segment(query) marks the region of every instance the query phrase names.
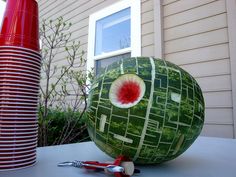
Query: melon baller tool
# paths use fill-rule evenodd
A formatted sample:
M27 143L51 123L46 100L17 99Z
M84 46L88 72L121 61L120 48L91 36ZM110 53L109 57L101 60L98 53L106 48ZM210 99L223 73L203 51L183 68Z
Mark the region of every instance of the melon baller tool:
M63 162L58 164L59 167L71 166L80 168L85 167L83 168L93 170L100 171L104 171L109 174L114 174L115 176L116 177L129 177L133 175L135 173L140 173L140 170L134 168L134 163L124 156L118 156L113 163L101 163L97 161L80 161L74 160L76 161L71 161Z

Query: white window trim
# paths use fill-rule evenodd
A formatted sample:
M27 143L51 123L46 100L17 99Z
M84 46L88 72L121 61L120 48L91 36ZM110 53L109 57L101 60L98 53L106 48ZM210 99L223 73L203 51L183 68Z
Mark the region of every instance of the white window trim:
M236 140L236 59L236 49L235 51L236 45L236 32L235 34L236 26L236 21L235 23L236 15L236 0L226 0L227 17L228 25L229 44L230 63L231 69L231 76L232 94L233 112L233 120L234 132L234 136L233 136Z
M163 0L155 0L153 1L154 13L154 45L155 51L154 56L157 58L159 58L163 59L164 57L164 42L163 37L164 39L163 28L163 10L162 3L163 5Z
M95 13L90 15L89 20L88 40L87 57L87 72L91 71L92 68L94 68L94 61L97 60L117 55L124 54L130 52L131 52L131 57L141 56L141 1L139 0L122 0L118 2L99 11ZM105 17L113 14L129 7L131 8L131 47L110 52L95 56L94 57L95 45L95 39L96 21Z

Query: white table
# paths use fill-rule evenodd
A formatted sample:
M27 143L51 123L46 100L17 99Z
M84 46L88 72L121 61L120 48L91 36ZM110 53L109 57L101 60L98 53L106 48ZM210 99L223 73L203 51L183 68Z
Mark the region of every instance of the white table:
M199 137L191 147L182 155L176 159L160 165L144 166L138 166L142 173L134 176L142 177L236 177L236 140L230 139ZM94 143L90 142L82 143L47 147L39 148L37 149L38 161L35 166L19 170L0 172L0 177L106 177L107 175L101 172L96 172L78 168L70 167L57 167L57 163L72 160L95 160L104 162L113 160L97 148Z

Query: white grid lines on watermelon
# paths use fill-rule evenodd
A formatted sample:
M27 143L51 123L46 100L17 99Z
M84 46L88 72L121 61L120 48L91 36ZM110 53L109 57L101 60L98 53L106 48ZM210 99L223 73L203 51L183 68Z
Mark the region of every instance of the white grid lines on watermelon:
M101 114L99 125L99 131L103 133L105 129L105 125L107 120L107 115L103 114Z
M195 106L195 101L193 101L193 112L192 119L190 124L192 128L193 120L193 119L195 116L194 117L195 113L195 108L194 110ZM193 89L193 94L194 92L193 96L193 100L195 100L195 84L192 89ZM196 84L194 81L194 80L191 76L192 83ZM201 121L202 118L199 117ZM197 118L198 118L198 117L197 116ZM189 129L189 131L190 131L190 130Z
M108 124L108 128L107 132L106 137L110 136L109 135L110 130L111 120L112 116L113 106L111 108L109 120ZM107 137L106 139L106 144L108 144L108 139Z
M150 99L144 98L143 98L139 101L148 101Z
M104 106L100 104L98 106L98 110L99 108L99 107L109 110L111 110L111 108ZM101 102L100 101L100 103L101 103ZM96 114L96 116L97 116L97 115Z
M110 85L114 82L113 81L111 82L105 82L102 84ZM104 99L104 98L103 97L103 99Z
M170 70L175 71L173 72L181 73L180 70L167 66L167 69Z
M100 106L99 103L100 105L100 100L102 93L103 88L103 84L106 72L107 72L107 68L106 67L104 74L103 79L102 77L101 89L99 93L98 105ZM96 111L95 117L96 115L95 121L94 134L95 140L96 138L96 134L97 126L96 128L97 124L97 120L98 114L97 116L98 112L98 108Z
M175 148L170 148L172 149L168 152L171 153L173 154L171 155L175 155L179 150L181 146L184 142L185 136L183 135L181 135L179 139L177 144L176 144Z
M147 147L152 147L153 149L157 146L153 145L150 145L150 143L153 143L146 140L144 141L148 143L146 145L144 142L143 146L145 150Z
M172 142L164 142L160 141L161 144L170 145L172 145Z
M125 120L129 119L129 117L121 116L116 114L112 114L111 112L112 118L113 116L118 117L123 119L127 119Z
M103 101L106 102L111 100L104 98L100 98L100 101Z
M197 115L193 116L199 119L199 120L203 121L205 120L201 119L203 118Z
M91 106L90 105L90 110L91 108L97 110L97 107Z
M150 93L149 100L147 107L147 109L146 113L144 126L142 132L142 133L139 144L137 151L134 157L134 159L135 161L138 157L140 153L141 149L143 145L143 143L145 136L148 126L149 116L152 105L153 99L154 86L155 76L155 66L154 59L150 57L149 59L152 67L151 74L152 78L151 78L152 80Z
M162 129L166 128L173 129L173 130L177 130L175 127L166 125L162 127L164 128Z
M113 132L109 132L111 131L107 132L111 135L112 135L113 138L118 140L122 141L122 148L124 146L124 142L127 143L128 143L132 144L133 142L133 140L124 136L117 134Z
M151 83L153 81L148 79L143 79L144 82L148 82Z
M151 107L151 109L162 111L163 111L163 110L157 107ZM157 114L151 113L149 113L155 115ZM160 115L159 114L159 116L160 116ZM161 115L161 117L162 117L162 116Z
M165 123L166 119L165 119L167 111L167 107L168 97L166 96L165 99L165 104L164 117L163 125L165 125ZM170 86L169 85L169 79L168 77L169 73L168 75L169 71L167 68L167 70L167 86ZM167 87L166 92L166 94L167 96L169 91L168 87ZM166 68L168 67L167 66L167 65L165 61L166 60L163 60ZM159 146L158 144L157 147Z
M152 134L146 133L146 137L147 136L151 137L156 138L156 136Z
M175 87L169 86L168 87L170 91L170 89L173 90L181 92L181 89ZM181 85L182 83L182 78L181 80Z
M97 134L103 138L106 139L106 138L102 132L101 133L98 131L97 130Z
M193 133L192 136L190 136L186 137L185 140L186 141L192 141L194 137ZM187 133L189 135L188 132L192 130L190 128Z
M138 75L139 74L138 65L138 60L136 56L136 74Z
M187 96L188 100L193 100L188 98L191 97L189 95L189 90L192 89L193 91L194 88L187 85L185 85L186 93L187 91ZM183 90L184 90L184 89L183 88Z
M141 119L145 120L145 117L142 117L132 114L129 115L132 116L132 117Z
M167 102L167 97L165 97L165 107L164 114L165 112L164 116L160 116L160 115L158 116L163 118L162 127L164 128L166 118L165 120L165 118L166 114L165 116L166 112ZM160 137L159 137L157 145L155 147L155 152L156 152L158 148L161 141L162 133L164 132L160 131ZM164 111L160 109L155 107L152 107L152 109L154 109L162 111ZM167 87L169 85L169 81L167 76ZM165 93L167 96L168 92L168 88L164 88L166 89L166 93ZM155 156L154 152L151 158L153 158ZM155 116L156 116L156 114L150 113L151 114ZM166 66L166 62L164 60L164 62Z
M114 138L119 140L122 141L122 145L121 152L123 149L124 143L128 143L132 144L133 142L134 141L130 138L128 138L124 136L122 136L118 134L114 134L113 138L114 136Z
M139 135L128 132L127 131L127 135L130 135L135 137L139 137L140 139L140 136Z
M176 139L176 136L178 139L177 134L178 130L177 128L176 133L171 143L170 142L171 146L169 146L169 148L167 152L167 155L174 149L172 148L177 149L179 145L178 143L176 146L177 147L172 147Z
M128 118L126 126L126 128L125 132L124 137L127 137L128 129L129 121L130 113L130 109L128 109ZM123 141L122 146L121 153L123 150L123 148L125 141ZM133 144L133 139L132 142Z
M162 115L151 112L150 113L149 115L153 116L157 116L163 119L164 121L165 117L165 114L163 117ZM162 112L165 112L161 109L156 107L153 107L150 109Z
M122 76L124 74L123 61L123 59L121 59L120 69Z
M177 125L176 131L177 129L178 131L178 126L181 125L179 126L191 127L191 124L181 123L183 122L174 121L168 120L169 123L173 123L173 124Z
M148 123L148 130L159 133L161 133L161 131L159 129L159 122L154 120L152 120L150 119Z
M151 160L149 159L150 153L150 151L149 151L146 156L147 157L141 156L139 158L147 160ZM152 146L148 146L144 145L144 149L143 147L144 151L147 151L147 147L150 148Z

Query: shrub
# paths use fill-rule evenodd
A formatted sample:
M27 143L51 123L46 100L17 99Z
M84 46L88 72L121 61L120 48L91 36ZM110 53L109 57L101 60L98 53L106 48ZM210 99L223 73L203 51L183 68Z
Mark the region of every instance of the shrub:
M47 137L47 145L65 144L72 143L87 141L91 140L90 139L87 132L86 127L83 121L84 120L80 118L81 112L79 111L74 111L70 108L66 110L67 111L57 108L53 108L55 109L50 109L49 108L47 117L43 121L43 117L40 113L39 116L39 127L46 126L47 132L46 131ZM43 132L41 130L43 129L39 129L39 134L41 137Z
M76 40L71 39L70 29L72 25L71 23L67 22L61 17L54 20L43 20L40 30L42 48L41 50L42 58L40 94L39 105L39 132L38 145L43 146L60 144L71 143L81 141L87 137L85 124L82 123L82 118L85 112L87 105L87 74L85 69L86 61L84 58L84 52L81 48L80 42ZM57 64L58 59L64 63L61 65Z

